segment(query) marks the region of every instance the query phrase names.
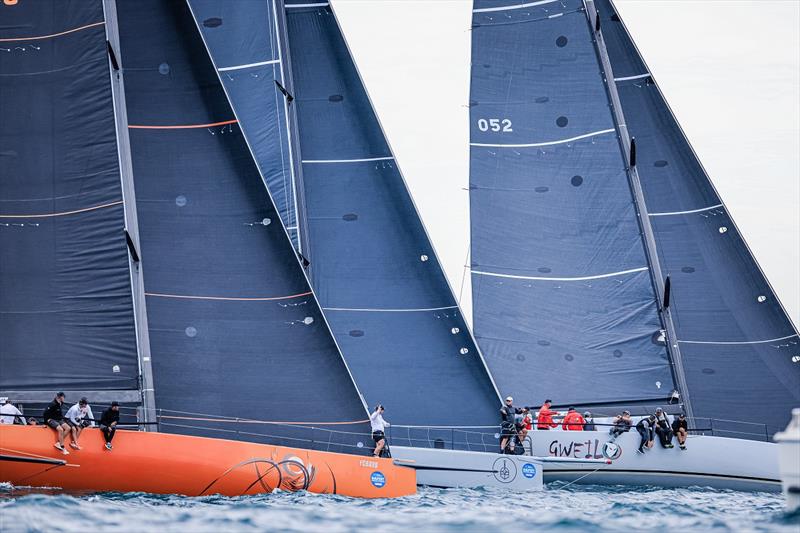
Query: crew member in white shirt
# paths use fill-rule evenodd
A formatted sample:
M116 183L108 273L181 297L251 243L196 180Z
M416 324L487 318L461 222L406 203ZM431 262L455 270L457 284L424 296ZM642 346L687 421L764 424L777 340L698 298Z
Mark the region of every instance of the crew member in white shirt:
M66 422L69 425L72 437L71 447L77 450L81 449L78 440L81 433L84 428L90 425L94 428L94 416L86 398L84 397L77 403L70 407L65 416Z
M383 419L382 415L384 411L384 407L382 405L378 405L370 416L370 421L372 432L372 436L375 443L374 457L380 457L385 445L385 428L391 425Z
M12 424L16 423L21 424L25 424L24 419L22 414L16 406L14 406L9 398L0 398L0 424Z

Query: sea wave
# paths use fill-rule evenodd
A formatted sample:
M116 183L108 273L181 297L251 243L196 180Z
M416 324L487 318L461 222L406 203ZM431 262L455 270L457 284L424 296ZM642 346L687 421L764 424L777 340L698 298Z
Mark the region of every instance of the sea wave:
M466 489L421 489L417 495L396 499L360 500L341 496L280 492L275 494L231 498L215 495L197 497L135 493L66 494L56 490L42 490L0 484L0 529L3 533L62 531L155 531L161 532L245 531L338 532L371 529L386 531L473 531L531 529L562 531L629 531L645 529L786 531L796 533L800 524L800 513L785 514L781 495L768 493L750 493L694 487L675 489L567 485L553 482L545 491L520 494L492 488Z

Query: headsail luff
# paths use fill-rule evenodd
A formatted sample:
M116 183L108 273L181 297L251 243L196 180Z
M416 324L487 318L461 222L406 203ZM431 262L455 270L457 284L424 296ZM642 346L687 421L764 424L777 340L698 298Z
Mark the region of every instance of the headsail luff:
M789 418L791 408L800 402L800 363L800 340L798 333L747 246L719 195L686 138L610 0L597 0L596 4L600 14L603 39L613 69L616 87L630 134L636 138L638 169L664 274L671 277L671 305L695 417L742 420L744 424L729 424L716 428L734 436L761 438L781 429Z
M663 342L654 289L613 117L582 0L520 3L475 0L473 13L472 50L470 199L472 234L472 278L475 333L498 385L534 405L549 397L559 404L594 404L667 400L674 388L670 363Z
M295 98L302 163L312 281L339 344L362 393L370 404L381 402L387 405L387 419L399 424L497 426L498 396L445 278L362 83L330 6L288 1L286 9Z
M160 430L215 437L229 437L232 431L242 430L243 439L359 453L369 428L363 424L339 427L339 434L316 432L270 424L261 431L205 420L214 416L296 422L351 422L365 419L364 408L318 308L278 214L262 181L186 3L153 1L118 4L122 64L126 74L126 93L143 258L147 265L145 280L156 393L160 410L205 414L190 421L162 420Z
M137 347L123 203L102 1L42 1L0 6L4 29L0 30L0 146L0 340L0 391L15 391L14 400L43 401L59 389L88 392L105 391L138 403L139 375Z

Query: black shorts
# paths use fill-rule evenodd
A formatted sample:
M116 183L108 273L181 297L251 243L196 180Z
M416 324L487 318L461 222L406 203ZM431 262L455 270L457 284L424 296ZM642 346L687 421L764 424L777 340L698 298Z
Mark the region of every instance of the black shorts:
M49 419L46 424L49 428L56 429L61 426L64 422L65 421L61 420Z
M79 428L81 424L77 424L68 418L64 420L70 427Z
M372 433L372 437L374 441L376 444L380 442L385 439L385 435L383 431L375 431L373 432Z
M514 426L503 424L501 427L501 436L503 437L507 437L512 436L516 434L514 427Z

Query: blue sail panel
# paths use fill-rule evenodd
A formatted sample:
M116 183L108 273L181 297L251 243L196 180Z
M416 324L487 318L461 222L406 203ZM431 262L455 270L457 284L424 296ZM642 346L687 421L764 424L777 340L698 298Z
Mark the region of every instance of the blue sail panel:
M134 175L136 188L156 399L161 412L177 418L161 418L161 430L226 438L234 438L353 452L362 451L370 428L362 423L337 425L335 434L300 426L219 423L197 420L197 414L265 421L313 422L319 426L365 420L365 410L303 273L239 128L187 6L183 3L152 1L120 4L119 18Z
M303 179L309 242L310 274L317 294L356 381L369 404L385 403L388 419L395 424L496 426L498 421L498 397L451 292L373 110L332 11L326 6L301 7L287 2L287 19L300 141L303 158Z
M0 39L0 207L0 390L45 390L68 389L97 390L138 389L139 369L124 215L103 9L101 1L40 1L2 7Z
M475 1L473 13L472 47L470 198L472 240L471 259L475 334L498 385L526 403L539 404L547 396L559 404L654 400L668 398L674 386L669 359L660 337L661 324L633 199L605 85L582 1L568 0L561 2L513 3Z
M697 417L740 420L750 424L766 424L768 436L784 427L790 417L790 409L800 403L800 364L795 360L800 353L800 338L747 246L676 120L613 6L608 0L597 2L602 21L603 34L629 133L636 139L638 170L663 272L671 277L671 305L689 389L693 413ZM746 436L746 428L738 427L739 436ZM750 405L750 398L757 399L757 409Z
M283 62L274 2L270 0L246 2L221 2L210 0L189 0L189 6L236 115L275 204L295 246L299 246L298 226L293 162L289 136L286 99L278 87L287 87L288 83L283 74Z

